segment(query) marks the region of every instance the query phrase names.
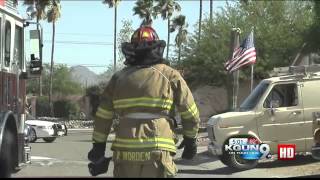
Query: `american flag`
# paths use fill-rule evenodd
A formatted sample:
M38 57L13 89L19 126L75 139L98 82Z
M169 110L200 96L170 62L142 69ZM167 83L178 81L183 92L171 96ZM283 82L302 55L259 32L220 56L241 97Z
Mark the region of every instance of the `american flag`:
M232 58L225 63L225 69L230 73L237 70L242 67L246 65L253 64L256 62L256 53L254 45L253 32L252 30L251 33L249 35L242 43L239 48L234 49L233 53Z

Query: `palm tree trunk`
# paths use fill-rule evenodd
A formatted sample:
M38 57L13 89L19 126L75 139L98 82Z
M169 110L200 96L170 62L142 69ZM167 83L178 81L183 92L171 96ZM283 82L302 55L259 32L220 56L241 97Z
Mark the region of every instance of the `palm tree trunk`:
M53 106L52 99L52 95L53 79L53 72L54 60L53 62L54 54L54 50L55 34L55 23L53 20L52 25L52 42L51 59L50 76L50 84L49 97L50 113L51 116L54 116Z
M40 34L39 27L39 17L37 13L36 20L37 24L37 28L39 39L39 43L40 47L38 48L42 48L42 44L41 39L42 39L41 35L42 31ZM42 72L39 77L39 96L42 96ZM38 7L39 3L39 0L37 0L36 3L37 12L38 11L40 11ZM42 50L40 50L40 58L42 61Z
M117 41L117 4L115 4L114 7L114 74L116 71L116 58L117 44L116 39Z
M201 31L202 17L202 0L200 0L200 5L199 20L199 28L198 41L200 40L201 36Z
M212 22L213 16L213 0L210 0L210 19Z
M166 59L168 60L169 53L170 39L170 17L168 17L168 23L167 21L168 25L168 29L167 42L167 48Z
M180 66L181 52L181 48L182 48L180 44L178 52L178 66Z

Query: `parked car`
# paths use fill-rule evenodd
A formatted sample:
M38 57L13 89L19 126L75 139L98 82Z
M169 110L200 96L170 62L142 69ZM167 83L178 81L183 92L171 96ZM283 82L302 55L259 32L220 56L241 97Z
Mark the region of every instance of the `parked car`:
M67 128L65 124L62 124L54 122L41 120L37 120L36 118L32 118L28 117L25 123L26 123L27 127L26 132L27 136L27 140L31 143L36 142L36 140L41 138L46 142L52 143L57 137L67 135Z

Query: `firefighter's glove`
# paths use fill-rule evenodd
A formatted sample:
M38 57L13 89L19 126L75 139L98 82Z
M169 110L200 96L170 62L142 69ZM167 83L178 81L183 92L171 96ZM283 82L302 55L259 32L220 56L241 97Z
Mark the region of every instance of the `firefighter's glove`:
M102 158L95 162L91 162L88 164L88 168L90 173L92 176L96 176L100 174L106 173L108 170L109 165L110 161L113 158L111 157L107 157L109 158L103 157Z
M93 143L93 146L91 150L89 151L88 156L89 161L93 162L97 162L99 160L103 157L104 157L105 153L106 146L106 142L102 143Z
M112 159L110 158L105 158L104 154L105 156L106 143L93 143L93 147L92 148L89 152L88 154L88 158L91 162L88 164L88 168L90 173L92 176L96 176L103 173L107 172L110 160Z
M179 146L178 149L180 149L184 148L184 150L182 154L182 158L184 159L188 159L189 160L194 158L194 157L197 153L197 149L196 138L192 138L185 136L184 135L183 140Z

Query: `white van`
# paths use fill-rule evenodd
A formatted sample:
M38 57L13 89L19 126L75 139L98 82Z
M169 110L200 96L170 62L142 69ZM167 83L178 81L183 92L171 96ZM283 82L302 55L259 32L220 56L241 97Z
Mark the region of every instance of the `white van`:
M224 153L223 148L229 138L244 135L258 139L259 141L270 145L270 154L277 154L277 148L278 144L296 144L296 153L303 153L310 152L314 143L314 136L316 128L313 127L314 116L315 112L320 112L320 66L312 66L290 67L287 74L267 79L261 81L254 90L244 101L240 106L238 111L224 113L213 116L209 119L207 129L211 142L208 147L209 151L213 154L218 156L223 163L231 167L239 169L248 169L253 168L258 164L258 160L245 160L238 157L238 155Z

